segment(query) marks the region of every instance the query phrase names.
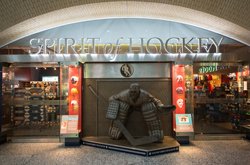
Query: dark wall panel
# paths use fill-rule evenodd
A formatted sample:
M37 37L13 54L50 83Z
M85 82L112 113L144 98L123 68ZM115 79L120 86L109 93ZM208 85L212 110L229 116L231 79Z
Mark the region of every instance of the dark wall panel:
M105 118L106 113L108 105L108 100L111 95L116 94L124 90L129 88L130 84L136 82L140 84L142 89L146 90L154 96L159 99L165 104L171 104L171 79L84 79L83 104L83 131L85 136L108 136L108 129L110 124L109 120ZM135 111L130 114L128 121L127 127L133 136L143 136L147 135L147 129L140 111ZM167 115L161 115L159 116L162 121L165 135L172 135L172 114L170 113Z

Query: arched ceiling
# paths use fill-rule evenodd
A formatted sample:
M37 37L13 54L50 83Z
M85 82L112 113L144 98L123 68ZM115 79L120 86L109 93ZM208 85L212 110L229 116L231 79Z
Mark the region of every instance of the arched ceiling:
M0 0L0 47L25 36L51 28L66 24L88 20L118 17L128 17L151 18L176 21L194 25L228 36L244 43L250 46L250 1L248 0L138 0L136 1L106 0L29 0Z

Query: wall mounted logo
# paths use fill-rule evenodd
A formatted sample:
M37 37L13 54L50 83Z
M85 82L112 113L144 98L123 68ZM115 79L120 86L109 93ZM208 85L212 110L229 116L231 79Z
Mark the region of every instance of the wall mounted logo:
M123 64L120 69L120 72L123 77L131 77L133 74L134 70L132 65L130 64Z

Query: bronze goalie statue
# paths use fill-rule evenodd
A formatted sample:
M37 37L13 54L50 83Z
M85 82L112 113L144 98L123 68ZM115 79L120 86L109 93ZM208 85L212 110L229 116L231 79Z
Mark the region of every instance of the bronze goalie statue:
M145 90L141 89L138 83L134 83L130 85L130 88L110 97L109 100L109 105L107 113L106 118L112 120L109 130L109 136L113 139L120 139L124 135L132 145L140 145L155 142L160 142L163 140L164 136L162 127L161 122L158 116L158 112L169 112L175 110L176 107L173 105L163 105L161 101L157 99ZM137 139L133 138L124 125L125 125L129 116L131 109L140 109L145 122L147 126L149 136Z

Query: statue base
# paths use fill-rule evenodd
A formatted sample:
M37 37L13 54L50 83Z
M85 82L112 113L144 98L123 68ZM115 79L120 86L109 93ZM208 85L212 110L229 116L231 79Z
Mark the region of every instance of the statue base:
M174 152L178 152L180 144L173 138L169 136L165 136L163 142L161 143L153 143L144 145L136 146L131 146L131 144L125 139L116 140L112 140L110 137L102 136L96 137L93 136L89 137L85 137L81 140L83 145L91 146L104 149L111 150L128 153L137 155L148 156L153 156L157 155L170 153Z

